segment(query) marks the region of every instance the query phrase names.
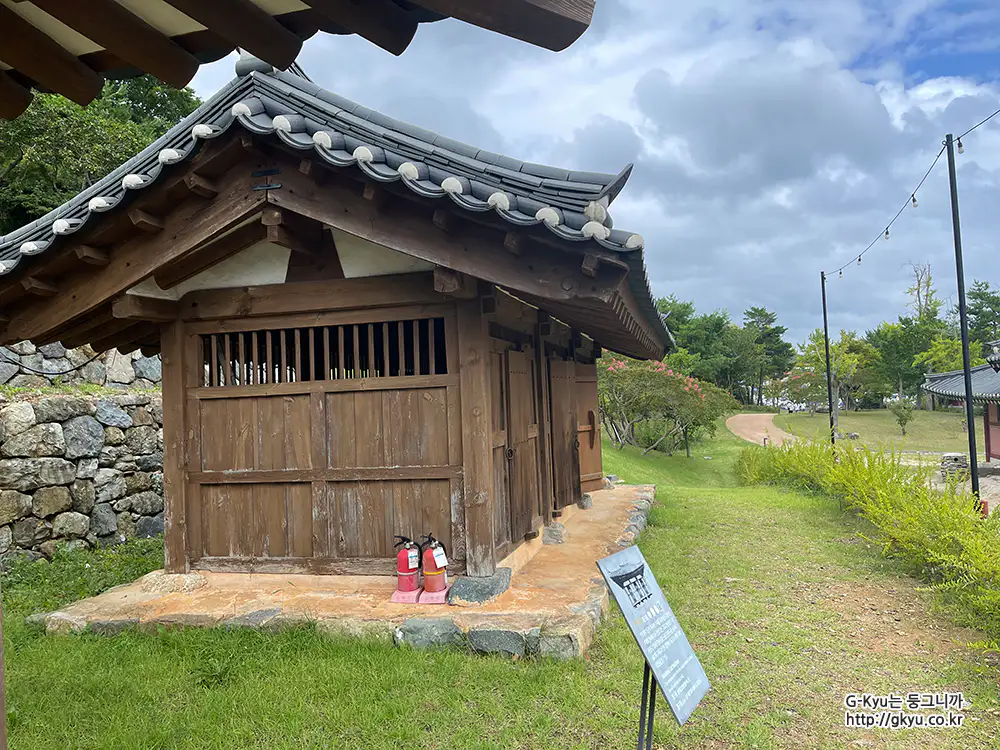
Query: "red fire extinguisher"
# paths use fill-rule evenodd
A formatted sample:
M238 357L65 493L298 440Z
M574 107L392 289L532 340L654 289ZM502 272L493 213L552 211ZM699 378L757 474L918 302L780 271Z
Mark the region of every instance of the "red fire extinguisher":
M420 571L420 551L419 546L407 537L398 535L394 537L397 541L394 546L399 548L397 555L397 594L409 594L420 591L419 579Z
M422 547L423 551L422 557L425 591L430 593L443 592L448 586L447 569L448 561L444 545L429 534L422 537L425 541Z

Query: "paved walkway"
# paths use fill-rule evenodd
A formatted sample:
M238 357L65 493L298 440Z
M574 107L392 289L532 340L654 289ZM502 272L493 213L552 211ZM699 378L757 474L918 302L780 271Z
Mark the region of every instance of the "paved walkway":
M768 443L774 445L782 445L785 441L794 440L794 436L782 430L775 425L773 419L774 415L767 413L747 413L731 416L726 422L726 426L732 433L741 438L759 445L764 443L764 438L768 438Z
M511 588L494 600L478 606L411 605L390 603L396 579L384 576L294 575L198 572L170 575L160 570L91 598L79 601L51 614L36 616L50 634L89 630L109 634L128 628L241 626L269 629L292 623L313 622L319 631L392 638L408 643L407 629L420 630L424 624L450 643L466 634L472 648L523 654L533 631L541 654L563 658L582 655L588 648L596 626L608 608L607 592L595 564L598 559L631 544L643 526L653 498L654 486L621 486L591 493L593 504L588 510L569 505L560 519L565 528L564 543L544 544L542 536L524 544L501 564L513 569Z

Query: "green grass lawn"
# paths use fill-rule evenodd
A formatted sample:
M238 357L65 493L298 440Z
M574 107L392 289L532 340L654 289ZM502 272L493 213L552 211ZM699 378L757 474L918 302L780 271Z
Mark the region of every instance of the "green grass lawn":
M133 545L124 553L78 553L55 562L18 568L4 580L4 621L11 748L27 750L110 748L260 749L342 748L620 748L634 743L643 661L619 613L601 628L588 659L570 663L502 660L450 652L413 652L370 641L330 639L306 629L276 634L192 630L149 635L47 637L27 630L22 617L129 579L159 564L160 552L148 545ZM990 748L998 731L998 674L987 653L950 645L954 638L976 638L932 614L912 583L855 533L862 529L824 498L771 488L736 486L732 462L744 443L722 430L717 440L696 445L693 459L606 450L605 469L633 482L656 482L658 502L640 544L702 661L714 688L681 731L661 700L655 731L658 748L839 748L852 746ZM873 734L842 728L845 691L963 690L974 705L964 728Z
M860 434L860 442L873 448L888 445L907 451L946 452L968 452L968 440L962 414L954 411L914 411L914 418L907 426L907 437L902 437L897 423L889 409L866 411L841 411L839 417L840 430L845 433L854 432ZM828 414L818 413L811 416L805 413L775 415L775 424L780 428L794 434L810 438L827 437L829 428ZM982 417L978 416L976 422L978 454L982 461L984 446Z

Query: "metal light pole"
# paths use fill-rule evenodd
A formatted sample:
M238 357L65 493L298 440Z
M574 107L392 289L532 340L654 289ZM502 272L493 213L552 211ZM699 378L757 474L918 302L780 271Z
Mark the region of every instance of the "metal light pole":
M821 271L821 283L823 314L824 336L826 367L830 430L830 436L831 444L835 445L836 441L836 431L833 405L832 384L831 363L829 337L828 318L826 291L826 276L825 271Z
M956 265L958 296L963 362L966 415L968 431L972 488L978 506L979 490L979 483L973 396L971 376L966 298L956 173L953 134L947 134L945 141L947 152Z

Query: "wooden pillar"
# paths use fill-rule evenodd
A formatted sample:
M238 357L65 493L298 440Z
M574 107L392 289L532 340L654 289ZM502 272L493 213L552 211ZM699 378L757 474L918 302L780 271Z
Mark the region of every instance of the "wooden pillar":
M169 573L185 573L188 568L186 535L185 426L185 402L184 335L183 324L179 320L161 326L161 354L163 374L162 383L164 446L164 516L165 570Z
M469 576L490 576L496 571L496 559L494 542L494 487L492 441L492 423L489 340L479 298L457 303L457 324L460 370L461 425L466 536L466 569Z
M986 403L984 406L984 429L985 451L985 456L986 462L990 462L991 458L991 453L990 414L994 404Z
M540 493L543 522L547 525L552 521L555 502L552 472L552 434L548 370L545 349L545 336L551 325L546 320L535 325L535 361L539 422Z

